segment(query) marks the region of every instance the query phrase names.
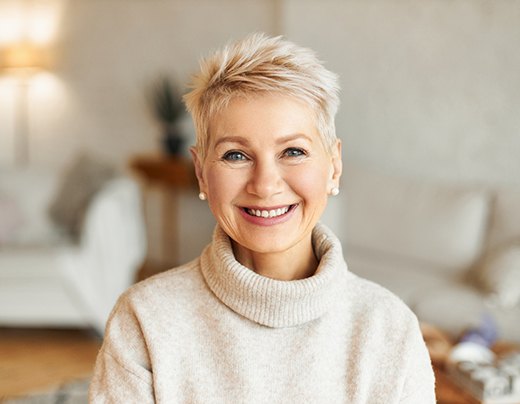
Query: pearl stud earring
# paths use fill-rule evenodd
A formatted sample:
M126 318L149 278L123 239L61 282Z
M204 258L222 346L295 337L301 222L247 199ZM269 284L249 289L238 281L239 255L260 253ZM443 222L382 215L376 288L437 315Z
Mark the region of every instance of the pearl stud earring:
M198 196L200 200L204 201L205 199L206 201L207 197L206 193L201 191Z
M339 193L340 192L338 187L333 187L331 190L331 195L333 196L337 196Z

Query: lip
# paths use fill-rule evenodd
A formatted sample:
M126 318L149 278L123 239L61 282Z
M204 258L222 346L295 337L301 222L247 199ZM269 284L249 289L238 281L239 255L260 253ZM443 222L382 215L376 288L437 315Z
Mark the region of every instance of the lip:
M280 205L268 207L254 206L242 206L241 209L246 209L265 210L274 210L287 207L289 207L297 204L283 204L285 205Z
M238 208L242 216L249 222L257 225L264 226L271 226L279 224L284 222L290 219L300 204L291 204L289 205L281 205L270 207L249 206L245 207L240 207ZM285 214L275 217L270 218L270 217L265 218L263 217L253 216L247 213L244 209L267 210L274 210L290 206L289 210Z

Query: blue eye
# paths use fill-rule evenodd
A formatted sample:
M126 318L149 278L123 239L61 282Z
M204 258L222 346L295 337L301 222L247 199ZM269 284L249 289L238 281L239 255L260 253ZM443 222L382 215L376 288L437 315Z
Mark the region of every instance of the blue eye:
M228 161L244 161L246 160L246 156L241 152L237 151L228 151L230 152L226 152L223 156L222 159Z
M300 157L306 155L305 151L303 149L297 148L289 148L284 151L284 154L289 157Z

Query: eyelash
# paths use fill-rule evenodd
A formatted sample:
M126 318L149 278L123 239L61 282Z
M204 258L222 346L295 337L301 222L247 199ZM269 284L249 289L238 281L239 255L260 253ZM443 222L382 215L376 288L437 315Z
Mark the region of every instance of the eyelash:
M247 159L246 155L242 152L233 150L227 152L222 156L222 160L227 161L243 161ZM232 156L236 156L239 155L242 157L238 159L235 158L232 158Z
M224 161L235 162L241 162L247 160L248 158L246 154L240 151L234 150L225 152L221 159ZM291 147L286 149L282 152L282 157L299 158L307 155L307 152L303 149L295 147ZM235 158L239 156L241 158Z
M283 155L290 157L298 158L299 157L305 156L307 155L306 151L300 148L294 147L292 147L285 150L284 149ZM291 155L288 153L294 153L292 152L296 152L299 154L295 155Z

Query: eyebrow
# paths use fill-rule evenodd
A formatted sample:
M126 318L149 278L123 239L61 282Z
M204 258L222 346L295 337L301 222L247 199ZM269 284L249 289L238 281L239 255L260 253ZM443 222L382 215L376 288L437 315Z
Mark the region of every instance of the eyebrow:
M224 136L216 141L214 148L215 147L222 143L236 143L248 146L249 142L246 138L239 136ZM282 144L298 139L302 138L307 140L308 142L313 143L313 139L309 136L302 133L297 133L295 134L291 134L278 139L277 138L276 144Z
M216 148L219 144L224 143L237 143L241 144L246 145L249 143L244 137L238 136L225 136L217 140L214 147Z

